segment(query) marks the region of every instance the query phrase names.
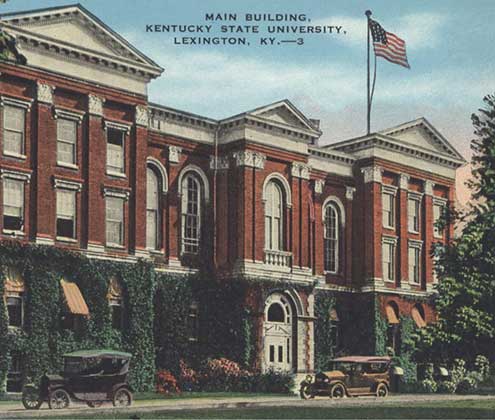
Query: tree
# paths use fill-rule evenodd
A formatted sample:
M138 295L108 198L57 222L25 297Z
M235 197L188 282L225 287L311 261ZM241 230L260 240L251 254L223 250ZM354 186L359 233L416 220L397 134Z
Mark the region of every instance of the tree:
M461 215L450 209L439 224L451 223L455 220L466 223L461 236L445 247L433 250L438 257L437 272L440 279L436 301L438 317L437 322L421 330L417 337L417 356L418 360L445 361L458 357L473 359L478 354L484 354L493 361L495 356L495 185L495 95L488 95L483 99L484 107L471 117L476 137L470 144L473 151L472 163L472 179L469 183L472 193L473 200L465 214Z

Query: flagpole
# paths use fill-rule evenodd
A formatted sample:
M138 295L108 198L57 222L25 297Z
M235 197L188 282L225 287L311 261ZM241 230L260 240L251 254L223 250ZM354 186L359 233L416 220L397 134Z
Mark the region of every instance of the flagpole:
M370 94L370 17L372 13L369 9L364 13L367 17L367 135L371 134L370 133L371 107Z

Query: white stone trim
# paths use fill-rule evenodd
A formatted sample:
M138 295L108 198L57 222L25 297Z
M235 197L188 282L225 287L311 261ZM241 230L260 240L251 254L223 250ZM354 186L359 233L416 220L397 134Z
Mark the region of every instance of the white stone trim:
M415 200L421 202L424 194L421 192L420 192L409 190L408 193L408 199Z
M166 169L162 163L157 159L153 157L148 157L147 160L147 165L150 165L156 168L159 172L162 178L162 192L167 194L168 190L168 177Z
M2 179L6 178L7 179L11 179L15 180L22 181L28 184L30 183L31 175L31 173L24 172L16 170L12 170L4 168L3 168L1 169L0 170L0 178Z
M105 119L104 122L104 129L106 130L109 128L121 131L127 133L125 134L129 134L131 126L128 124L113 121Z
M61 118L75 121L78 123L76 124L81 124L82 120L83 120L84 114L59 108L58 107L54 107L54 118L56 119Z
M310 179L310 175L311 167L308 165L304 163L297 162L293 162L291 166L291 176L297 178L308 180Z
M54 240L51 238L42 237L36 236L35 241L36 244L39 245L54 245Z
M433 192L434 182L429 180L425 180L424 183L424 194L429 196L433 196Z
M397 193L398 187L393 185L387 184L382 184L382 193L390 194L394 196L395 197Z
M432 202L433 200L433 205L442 206L446 206L448 203L448 199L442 197L434 196Z
M229 157L227 156L218 156L216 159L214 155L210 155L210 157L209 166L211 170L225 170L229 169L230 164L229 163Z
M37 101L40 102L48 104L53 104L53 93L55 89L55 87L38 81L37 84Z
M345 208L341 200L337 197L333 195L331 195L326 198L323 203L322 208L322 220L324 223L325 215L325 209L327 205L331 204L335 204L337 207L340 213L341 222L342 228L345 228L346 221L345 216Z
M103 105L105 102L105 98L103 98L93 94L89 94L88 97L88 111L90 115L101 116L102 118L103 114Z
M172 163L176 164L180 162L180 155L182 151L182 148L177 146L171 146L168 146L169 156L168 154L168 159L170 163Z
M130 192L128 191L112 187L104 187L103 190L103 195L105 198L108 197L112 197L124 199L126 201L128 200L130 196Z
M292 206L291 188L288 181L282 174L277 172L273 172L266 177L263 184L262 197L263 202L266 202L267 199L266 194L266 189L269 182L273 180L278 180L282 185L285 191L286 205L290 209Z
M399 185L400 189L408 190L409 188L409 183L410 177L408 174L402 173L399 176Z
M55 189L62 189L74 191L79 192L81 191L83 186L81 182L74 181L57 178L54 178L53 180Z
M388 244L397 245L398 239L399 238L395 235L389 235L383 234L382 237L382 244Z
M258 169L264 169L265 164L266 160L266 155L248 150L236 152L232 155L236 160L236 166L239 167L243 166L252 167Z
M356 192L356 187L346 186L346 199L350 201L352 201L354 197L355 192Z
M382 174L383 170L381 167L377 166L371 166L367 167L361 168L361 172L363 173L364 177L364 183L376 182L381 183L382 183Z
M139 126L148 127L149 121L149 112L147 106L143 105L137 105L135 108L135 124Z
M27 100L23 100L3 95L1 95L0 98L0 105L3 106L7 105L16 107L20 108L24 108L28 113L30 109L32 104L33 99Z
M185 175L189 172L193 172L199 176L203 184L204 191L204 195L205 203L209 203L210 199L210 193L209 182L207 177L203 170L198 166L193 164L189 164L181 170L178 179L178 184L179 195L182 195L182 182Z
M408 247L420 249L421 250L423 246L423 242L422 240L418 240L409 238L408 241Z
M322 194L325 183L325 181L323 180L315 180L313 186L315 194Z

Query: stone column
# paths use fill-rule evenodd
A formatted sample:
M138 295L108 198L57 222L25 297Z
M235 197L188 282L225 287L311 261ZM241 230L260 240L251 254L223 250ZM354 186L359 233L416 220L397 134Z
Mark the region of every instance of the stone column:
M433 262L431 254L433 242L433 190L434 184L432 181L426 180L424 183L424 200L423 209L424 215L423 222L424 240L423 263L424 268L422 277L421 288L425 290L431 289L431 285L433 282Z
M353 280L353 257L352 259L353 253L353 203L354 195L356 188L350 186L346 186L346 210L345 221L346 221L344 229L345 244L344 257L345 257L344 266L345 267L344 274L345 278L344 279L346 286L352 286Z
M179 259L181 251L180 247L181 227L181 218L180 211L181 203L179 179L179 164L181 160L181 154L182 148L172 145L168 147L168 163L169 187L167 198L167 214L168 218L167 223L167 229L168 237L164 247L168 250L168 260L170 266L180 266L181 264Z
M399 201L397 223L397 227L399 236L397 258L399 266L399 286L403 288L409 288L408 274L408 217L407 213L408 203L409 175L405 174L400 174L399 183Z

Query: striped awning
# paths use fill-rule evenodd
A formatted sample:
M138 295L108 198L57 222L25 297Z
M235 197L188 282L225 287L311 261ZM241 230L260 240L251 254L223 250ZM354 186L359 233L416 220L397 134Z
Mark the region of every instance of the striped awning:
M9 294L10 293L21 293L25 292L25 288L24 281L21 274L20 270L14 267L7 267L5 272L6 276L5 283L5 293Z
M63 290L64 296L67 306L69 312L75 315L89 316L89 310L87 305L76 283L65 281L67 280L61 279L61 285Z
M395 309L391 305L387 305L386 308L386 313L387 319L389 324L399 324L400 322L398 318L398 316Z
M415 307L414 307L411 312L411 315L417 327L422 328L426 326L427 325L425 320L418 309Z

